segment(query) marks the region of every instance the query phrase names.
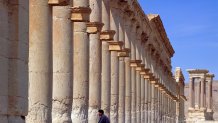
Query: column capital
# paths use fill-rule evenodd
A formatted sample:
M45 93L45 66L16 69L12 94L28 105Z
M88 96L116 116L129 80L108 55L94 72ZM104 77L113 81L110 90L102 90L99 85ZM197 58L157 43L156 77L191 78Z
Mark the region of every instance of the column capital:
M142 71L144 69L145 65L146 64L138 64L137 68L136 66L136 71Z
M132 67L136 67L143 61L141 60L130 60L130 66Z
M150 69L148 68L143 68L140 72L141 75L147 75L145 74L149 73Z
M104 24L100 22L90 22L86 23L87 28L87 32L90 34L95 34L101 31L102 28Z
M121 51L122 49L123 42L119 41L108 41L109 45L109 50L112 51Z
M71 20L75 22L88 22L89 20L89 16L91 12L91 9L88 7L71 7L72 11L71 16Z
M101 32L100 35L100 40L105 41L112 41L116 32L113 30L105 30Z
M126 48L122 49L122 50L118 52L118 57L129 57L130 49L129 48Z

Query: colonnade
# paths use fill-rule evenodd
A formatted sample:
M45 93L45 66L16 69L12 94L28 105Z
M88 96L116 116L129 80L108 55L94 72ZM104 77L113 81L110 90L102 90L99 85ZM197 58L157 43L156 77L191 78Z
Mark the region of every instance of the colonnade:
M213 120L212 100L212 83L214 75L207 72L209 72L208 70L200 69L192 69L188 70L190 78L189 87L189 111L188 109L189 114L188 119L189 121L206 120ZM206 83L208 86L208 96L206 93ZM206 97L207 95L207 99Z
M178 85L171 71L171 58L174 52L166 33L159 15L146 15L136 0L47 0L29 0L29 2L24 0L17 0L18 3L10 3L11 1L0 1L1 10L0 14L7 18L2 18L0 27L4 26L5 31L1 29L0 36L1 40L0 49L0 75L1 79L0 100L0 106L5 108L0 108L0 121L3 123L62 123L94 123L98 122L99 118L97 114L99 109L103 109L112 123L175 123L178 116L176 107L179 100L176 88Z

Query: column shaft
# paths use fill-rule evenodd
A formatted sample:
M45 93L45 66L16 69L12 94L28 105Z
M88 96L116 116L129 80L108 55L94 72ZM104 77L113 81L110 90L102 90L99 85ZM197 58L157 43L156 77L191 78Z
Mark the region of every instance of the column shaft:
M125 59L125 115L126 113L125 118L125 123L131 123L131 73L130 62L130 58L128 57L126 58Z
M148 109L148 123L151 123L151 85L147 79L148 85L148 103L147 101Z
M51 32L52 26L51 7L48 6L48 1L40 0L34 1L36 0L30 0L29 6L30 10L29 19L29 32L31 32L29 36L29 111L27 119L27 123L51 123L51 119L52 87L52 39L52 30Z
M111 70L111 63L110 65L111 61L110 54L109 48L108 50L109 44L105 41L103 41L102 44L102 75L101 82L102 80L101 89L101 109L105 111L103 112L108 116L110 116L110 101L111 85L111 76L110 78Z
M140 109L141 115L141 123L144 123L145 121L145 82L144 75L141 75L141 86L140 84L141 88L141 99L140 97L141 103L141 111Z
M140 71L136 71L136 112L137 116L136 119L136 123L140 123L141 121L141 80Z
M53 6L53 79L52 110L52 123L71 123L71 113L72 107L71 109L72 99L72 47L72 30L70 16L71 15L70 6Z
M205 91L205 78L201 78L201 99L200 108L205 108L205 102L204 104L205 100L205 95L204 97Z
M8 76L9 78L8 71L8 60L9 62L8 55L9 46L8 48L9 43L8 38L9 38L8 35L9 35L8 32L9 25L8 24L8 9L9 7L7 1L0 1L0 17L1 15L0 22L0 58L0 75L1 79L0 86L0 121L3 123L8 123L8 116L7 118L8 110Z
M194 99L194 92L193 94L194 86L194 79L192 78L190 78L189 87L189 108L193 109L194 108L193 104L194 100L193 97Z
M201 98L201 82L198 82L197 85L198 86L197 89L197 100L196 105L199 109L200 108Z
M136 72L134 67L131 67L131 123L136 123ZM131 51L132 53L132 50Z
M155 123L155 88L153 84L151 86L151 123Z
M117 55L117 51L111 51L111 99L110 114L110 121L116 123L118 122L118 89L119 85L118 81L119 83L118 77L119 79L118 73L119 75L119 64Z
M145 97L144 108L145 111L144 116L145 114L144 119L145 119L144 122L147 123L148 123L148 96L149 98L148 93L148 80L145 79L144 82L145 82L144 86L145 85L144 89L145 87L144 99Z
M118 114L118 123L124 123L125 121L125 65L124 58L120 57L119 60L119 99Z
M208 110L212 110L212 81L214 80L212 80L208 82Z
M29 17L29 2L25 2L22 0L17 0L15 1L8 1L8 9L9 14L8 19L9 24L8 41L9 45L8 56L9 60L8 61L8 72L9 76L8 81L8 96L9 94L8 100L9 104L8 109L8 122L11 122L24 123L25 116L27 116L28 112L28 54L29 32L29 23L28 25Z
M118 122L118 108L119 86L119 65L118 52L116 51L111 51L111 98L110 115L110 121L116 123ZM114 30L116 32L114 36L114 41L118 41L119 39L119 17L118 19L119 14L118 9L113 6L111 6L110 24L111 30ZM111 2L110 5L115 4Z

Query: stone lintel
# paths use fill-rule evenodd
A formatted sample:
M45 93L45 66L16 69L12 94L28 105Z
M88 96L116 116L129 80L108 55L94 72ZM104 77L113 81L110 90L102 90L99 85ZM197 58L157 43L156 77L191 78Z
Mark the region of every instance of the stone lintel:
M88 22L89 20L89 16L91 12L91 9L88 7L72 7L71 10L72 8L71 20L74 22Z
M113 38L116 32L113 30L104 30L106 31L102 31L100 34L100 40L105 41L109 41L113 40Z
M151 69L145 68L144 68L140 71L140 75L146 75L149 71Z
M130 49L129 48L126 48L122 49L122 50L118 52L118 57L129 57Z
M205 76L209 71L205 69L187 69L187 71L189 74L190 78L204 78Z
M48 3L49 5L60 6L64 6L69 5L69 0L49 0Z
M122 49L123 42L119 41L108 41L109 45L109 50L112 51L121 51Z
M89 22L85 25L87 25L87 32L90 34L95 34L101 31L102 28L104 24L100 22Z
M130 66L132 67L136 67L143 61L141 60L130 60Z

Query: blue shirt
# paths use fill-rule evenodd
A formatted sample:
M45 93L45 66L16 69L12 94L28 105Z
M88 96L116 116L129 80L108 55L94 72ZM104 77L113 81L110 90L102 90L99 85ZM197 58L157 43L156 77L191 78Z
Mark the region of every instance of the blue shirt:
M102 115L100 118L98 123L110 123L110 122L109 118L105 115Z

